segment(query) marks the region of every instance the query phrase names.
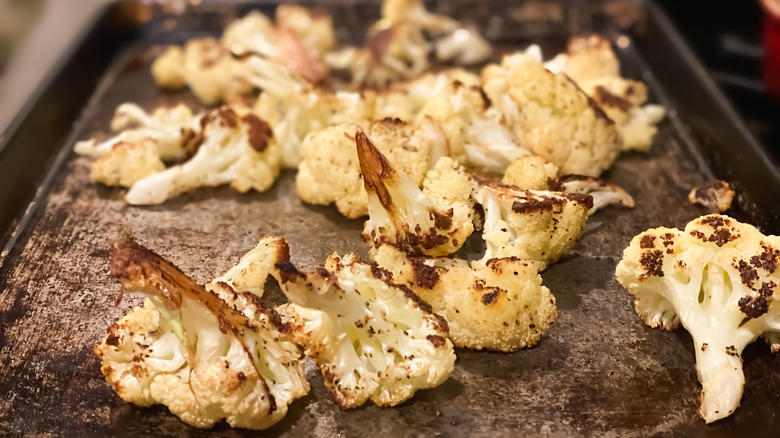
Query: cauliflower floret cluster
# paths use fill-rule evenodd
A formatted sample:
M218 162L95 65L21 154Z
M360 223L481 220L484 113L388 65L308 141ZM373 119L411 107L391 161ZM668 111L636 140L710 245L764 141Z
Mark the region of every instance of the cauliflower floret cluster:
M617 280L635 297L636 311L647 325L671 331L682 325L693 338L698 376L702 386L700 416L708 423L727 417L739 406L744 384L741 354L745 347L762 335L774 343L780 330L780 317L774 301L780 291L780 236L765 236L755 228L723 215L707 215L691 221L683 230L664 228L649 229L633 238L616 270Z
M284 311L296 341L305 346L308 355L316 358L326 385L334 398L342 409L355 408L370 400L380 406L394 406L412 397L418 389L431 388L442 384L453 370L455 358L453 346L448 337L447 323L440 317L431 313L431 308L408 289L391 283L387 272L363 262L356 256L351 254L342 258L335 254L329 257L325 267L307 272L300 272L290 263L279 264L275 275L290 303Z
M244 305L255 316L250 319L192 281L171 264L147 249L131 241L114 242L111 269L112 274L120 279L124 292L140 291L147 296L143 307L136 308L108 329L108 334L95 351L101 361L101 371L120 397L127 401L143 406L163 404L186 423L198 427L209 427L224 419L232 426L259 429L270 427L284 417L291 402L307 394L309 389L299 347L293 343L278 314L258 298Z
M202 186L217 186L229 183L235 190L244 193L251 189L262 192L271 187L280 171L281 151L273 136L268 124L254 114L237 107L224 106L201 115L200 143L194 155L184 163L175 165L160 172L151 174L133 184L124 199L130 204L138 205L159 204L186 191Z
M407 286L431 306L433 310L447 320L450 331L450 338L457 348L488 349L508 352L535 346L557 316L555 299L548 289L541 284L542 280L533 263L515 257L490 259L484 264L474 263L470 266L466 261L460 259L440 258L407 255L390 245L383 245L374 250L373 257L376 263L391 272L393 280Z
M341 124L326 128L307 137L302 146L303 160L298 170L296 181L298 194L304 202L319 205L335 204L341 214L350 218L356 218L368 214L368 195L365 190L356 148L356 136L361 127L353 124ZM433 123L423 124L420 129L414 130L413 126L398 119L386 119L375 122L371 127L370 134L377 139L376 146L396 166L407 174L415 184L420 184L434 157L448 154L447 142L438 126Z
M597 176L610 167L621 148L618 133L614 124L597 104L563 73L551 73L531 53L520 53L514 56L505 58L501 66L495 65L486 67L482 74L486 92L491 101L496 102L517 136L521 145L533 153L558 166L562 173L579 174Z
M433 179L438 183L427 197L403 171L397 171L364 133L359 130L356 135L357 152L368 198L368 211L371 218L366 222L363 236L364 240L372 242L375 247L385 243L390 243L410 253L437 256L448 255L458 250L473 230L473 202L464 190L457 192L459 188L468 187L468 179L456 170L457 166L449 158L442 158L435 168Z
M483 238L486 244L486 252L483 261L487 262L492 258L516 257L534 262L540 270L558 259L563 253L574 245L581 235L590 210L593 206L593 198L588 194L524 190L511 186L471 176L472 195L484 210Z
M544 65L551 71L565 73L599 104L610 119L614 121L621 136L621 143L624 150L634 149L646 151L650 148L657 129L656 125L665 117L665 107L653 104L643 105L647 99L647 87L641 82L623 78L620 74L620 64L608 41L597 35L586 37L577 37L570 40L567 53L560 54Z

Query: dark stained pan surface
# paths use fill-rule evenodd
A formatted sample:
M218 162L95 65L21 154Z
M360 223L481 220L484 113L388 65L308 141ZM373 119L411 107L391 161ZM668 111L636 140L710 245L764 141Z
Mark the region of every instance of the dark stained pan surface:
M633 298L614 281L614 269L631 237L651 226L682 226L705 211L686 202L690 188L711 176L685 144L689 140L679 128L683 123L674 112L662 124L651 153L623 153L606 176L633 195L638 206L632 210L613 207L590 218L582 241L566 256L543 273L544 283L557 298L559 317L538 347L512 354L460 351L453 376L439 388L419 392L413 399L396 408L367 407L342 412L327 394L318 371L308 364L312 393L293 404L287 417L265 434L293 436L398 436L419 435L572 436L729 435L751 431L755 435L774 435L780 425L780 357L770 355L763 343L750 346L744 354L746 385L741 407L732 417L708 427L696 416L700 392L690 337L683 329L673 334L645 327L633 310ZM89 160L70 154L53 176L48 194L43 194L0 263L0 435L135 436L244 436L258 433L231 429L223 424L208 432L191 429L162 407L138 408L119 399L104 381L92 349L100 342L108 325L141 301L140 296L127 296L118 307L114 305L120 286L108 277L108 241L121 234L129 234L167 258L200 283L227 270L264 235L280 235L289 239L293 261L301 266L321 264L331 252L368 254L359 237L363 220L344 220L333 208L303 205L296 195L293 172L286 172L268 193L239 195L227 188L197 190L154 208L127 207L122 200L123 191L94 185L89 178ZM75 135L76 139L107 131L114 107L131 100L150 108L184 99L194 105L190 93L166 94L157 90L149 73L149 42L141 41L121 52L83 113ZM635 78L646 72L639 53L632 46L620 51L627 72ZM654 100L666 104L662 85L647 76ZM471 240L465 252L480 252L479 238ZM282 295L275 289L268 296L280 303Z

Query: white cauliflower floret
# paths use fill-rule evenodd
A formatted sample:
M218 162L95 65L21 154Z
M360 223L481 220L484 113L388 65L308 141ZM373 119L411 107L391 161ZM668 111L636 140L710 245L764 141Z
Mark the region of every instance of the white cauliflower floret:
M279 237L267 237L260 240L256 247L241 257L237 265L228 270L225 274L214 279L205 286L208 291L218 296L224 301L243 314L248 318L252 319L256 317L254 313L257 308L263 308L263 302L256 299L264 295L266 281L274 269L276 264L290 261L289 249L286 239Z
M430 307L406 288L396 286L389 282L389 273L363 262L354 254L341 258L335 254L328 258L325 268L302 273L289 263L277 265L277 280L290 302L285 311L296 341L305 346L308 355L316 358L326 385L341 408L346 409L355 408L370 400L380 406L395 406L412 397L418 389L433 388L444 382L453 371L455 356L448 334L446 321L431 311Z
M432 180L432 190L426 194L403 171L397 170L362 131L356 133L357 153L368 198L369 219L365 224L363 235L364 240L372 242L375 247L385 243L390 243L409 253L436 256L448 255L458 250L473 230L473 202L469 195L468 179L450 158L442 158L433 171L426 178Z
M429 117L435 122L439 124L447 139L450 151L450 155L472 168L491 173L503 173L507 166L518 157L530 154L527 150L521 147L514 133L506 125L505 120L501 113L491 107L491 102L481 87L475 85L468 87L458 81L451 83L425 105L419 117Z
M98 158L111 153L114 146L120 143L134 144L151 140L155 142L156 148L155 155L163 161L184 159L194 148L199 140L197 134L200 129L200 117L194 116L192 112L186 105L182 104L170 108L162 107L158 108L150 115L135 103L124 103L116 108L111 124L111 129L116 132L121 131L117 136L98 144L94 139L77 142L73 148L76 153L94 158Z
M368 197L363 184L355 143L356 133L360 127L353 124L340 124L322 130L307 137L301 148L303 160L299 168L296 180L298 194L304 202L319 205L327 205L335 203L340 213L350 218L355 218L368 214ZM393 165L411 177L416 184L420 184L434 157L447 154L446 140L437 125L433 123L425 123L415 130L412 126L396 119L386 119L374 123L371 128L371 134L382 140L376 144L381 152L389 158Z
M251 72L242 61L233 57L229 50L219 41L213 38L193 38L186 43L183 50L177 47L169 47L152 65L152 74L159 86L167 88L179 88L186 84L200 101L207 105L212 105L224 100L249 93L253 88L249 78Z
M324 12L295 5L289 5L283 4L278 6L275 13L276 25L281 28L289 29L294 33L302 45L310 51L318 56L328 52L334 48L336 44L336 39L331 16Z
M393 281L408 287L432 306L433 311L441 315L447 320L450 330L450 338L456 347L497 350L507 352L535 346L557 316L555 299L548 289L541 285L542 280L533 263L516 258L496 258L488 260L485 264L476 263L470 266L462 259L434 258L407 255L389 245L382 245L372 254L375 262L392 273Z
M251 189L263 192L272 185L280 171L281 152L267 123L252 113L240 115L230 107L225 106L203 115L202 142L194 156L183 164L173 166L161 172L152 174L134 184L125 197L126 201L131 204L159 204L186 191L203 186L217 186L228 183L239 192L244 193Z
M581 194L585 194L591 196L593 202L588 214L591 215L597 211L611 204L619 204L625 207L632 208L635 206L634 200L627 192L617 185L608 182L601 179L580 175L565 175L558 178L548 180L549 191L550 190L566 193Z
M486 93L506 118L507 123L515 132L521 145L533 153L558 166L562 173L580 174L597 176L611 165L621 148L618 133L614 124L597 104L563 73L554 74L547 70L531 55L521 53L513 57L505 57L503 66L487 66L483 72Z
M702 386L700 416L708 423L727 417L739 406L744 384L741 354L746 346L762 335L774 343L780 330L780 317L774 301L780 291L780 237L764 235L754 227L720 215L708 215L691 221L683 231L665 228L650 229L633 238L616 270L617 281L636 297L636 311L647 325L672 331L682 324L693 338L698 376Z
M665 108L660 105L643 105L647 99L647 87L642 83L621 77L619 60L606 39L596 35L584 38L578 37L570 39L567 53L560 54L544 65L551 71L565 73L599 104L610 119L614 121L621 135L622 146L624 150L635 149L647 151L650 147L657 130L656 125L665 117Z
M461 65L468 65L485 61L492 54L492 46L473 28L464 26L457 21L447 16L431 13L426 10L421 0L385 0L382 5L382 18L392 23L407 23L416 29L424 30L432 37L437 59L441 61L452 61Z
M159 156L156 142L147 138L134 143L120 142L113 145L111 152L92 163L91 174L92 179L110 186L117 186L130 187L138 181L150 175L164 170L165 166Z
M345 92L330 93L306 87L276 87L261 94L254 107L254 112L273 126L274 136L282 149L282 165L287 168L298 168L302 160L305 156L302 152L302 144L307 135L320 131L328 126L344 123L354 123L366 127L370 124L373 102L369 99L364 99L359 93Z
M524 190L472 176L472 196L484 209L483 239L487 246L483 262L496 258L516 257L533 261L540 270L556 260L580 238L588 216L588 212L593 205L593 198L587 194Z
M507 168L501 181L502 183L515 186L521 189L530 190L549 190L549 181L556 179L558 171L557 166L544 160L540 157L534 156L524 156L513 161Z
M374 112L374 118L378 120L388 117L411 121L415 119L430 100L450 86L453 82L457 81L469 88L481 85L479 76L461 68L452 68L434 72L430 72L416 78L391 84L386 90L376 93Z
M278 314L270 307L261 303L253 309L254 318L250 320L188 278L174 266L147 249L129 241L114 242L111 266L112 274L120 279L124 292L140 291L147 296L144 307L135 309L108 329L108 334L95 351L101 361L101 370L121 398L140 405L164 404L184 422L197 427L210 427L224 418L231 426L255 429L266 429L283 418L290 402L307 394L309 389L299 347L292 342Z

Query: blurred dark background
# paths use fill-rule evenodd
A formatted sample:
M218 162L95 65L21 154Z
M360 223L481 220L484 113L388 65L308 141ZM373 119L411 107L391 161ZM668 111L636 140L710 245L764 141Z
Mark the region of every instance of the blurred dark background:
M762 31L763 11L759 0L656 0L667 12L741 116L752 133L770 152L776 164L780 163L780 101L770 98L763 81L761 68L762 54ZM59 56L67 47L67 40L75 37L80 29L87 25L89 16L109 0L0 0L0 134L46 72L37 71L36 65L42 58ZM57 28L63 36L56 41L41 41L39 28ZM25 65L15 77L5 74L11 64Z

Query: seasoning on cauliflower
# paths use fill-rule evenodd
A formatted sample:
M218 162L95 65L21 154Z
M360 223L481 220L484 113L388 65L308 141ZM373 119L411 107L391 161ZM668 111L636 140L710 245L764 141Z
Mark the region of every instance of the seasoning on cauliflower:
M258 298L245 305L253 308L254 319L247 318L193 281L171 264L149 250L131 241L118 241L113 244L111 274L120 279L124 291L139 291L147 296L143 307L133 309L130 313L108 328L108 334L95 351L101 362L101 371L122 399L143 406L163 404L183 421L195 427L210 427L224 418L232 427L264 429L284 418L290 402L307 394L309 390L300 348L292 342L286 326L282 324L279 314Z
M473 263L471 267L463 259L433 258L422 256L410 256L389 245L382 245L372 253L375 263L391 272L393 281L406 286L431 305L433 311L441 315L447 320L450 330L450 338L456 347L495 350L508 352L535 346L557 316L555 299L548 289L541 284L542 280L533 263L515 257L490 259L485 264Z
M754 227L721 215L707 215L691 221L683 230L663 228L650 229L633 238L616 270L616 278L635 298L636 311L647 325L671 331L683 325L693 338L698 376L702 386L700 416L708 423L727 417L739 406L744 384L741 354L746 346L762 335L771 341L776 340L780 325L774 300L780 290L780 237L764 235Z
M357 153L368 198L369 219L365 224L363 239L377 247L383 243L389 243L409 253L441 256L453 253L459 249L473 230L473 202L470 197L468 179L451 159L443 157L425 180L434 180L432 191L425 193L402 171L396 170L388 160L373 144L364 132L358 131L356 135Z
M539 270L543 269L550 263L555 261L580 238L590 210L593 206L593 198L588 194L524 190L484 179L476 176L471 176L473 197L484 210L483 240L487 243L486 253L482 260L483 264L494 258L516 257L534 262Z
M249 79L251 72L241 60L235 58L230 52L219 40L212 38L195 38L188 41L184 46L183 50L175 46L168 47L164 53L153 62L151 69L152 74L157 84L162 87L176 89L185 85L189 87L198 99L206 105L212 105L224 100L249 93L254 88Z
M598 176L611 165L621 148L618 132L614 124L597 104L563 73L554 74L549 71L530 54L521 53L514 56L505 58L501 66L487 66L483 72L486 93L492 101L497 102L499 108L519 139L519 143L533 153L558 166L562 173Z
M657 130L656 125L665 117L665 107L653 104L643 105L647 99L647 87L642 82L621 78L619 61L607 40L597 35L586 37L575 37L570 40L567 53L560 54L544 65L552 71L565 73L599 104L610 119L614 121L621 136L623 150L635 149L646 151L650 148Z
M159 204L186 191L203 186L216 186L228 183L239 192L244 193L251 189L263 192L272 185L280 171L281 153L268 124L252 113L240 114L231 107L223 106L204 115L201 123L203 127L201 132L202 142L194 156L183 164L176 165L142 179L132 186L124 198L129 204L140 205Z
M113 132L121 131L117 136L98 144L94 139L76 142L74 150L77 154L97 158L110 154L117 144L124 143L132 145L150 140L154 141L156 148L154 155L161 160L168 161L185 159L197 146L199 142L198 134L200 130L200 117L194 115L186 105L182 104L170 108L162 107L158 108L150 115L135 103L123 103L116 108L111 124L111 128ZM132 147L125 146L122 154L126 155ZM138 147L145 152L146 145Z
M335 203L340 213L350 218L356 218L368 214L368 197L363 184L355 143L356 134L360 126L352 124L340 124L312 134L305 139L301 149L303 160L299 168L296 180L298 194L304 202L319 205L327 205ZM438 126L425 119L418 129L398 119L386 119L375 122L371 127L371 134L376 136L378 149L400 170L407 174L416 184L420 184L433 159L448 154L447 142Z
M453 371L455 356L445 320L432 312L430 307L407 288L394 285L388 280L390 274L380 268L365 263L352 253L342 258L335 254L329 257L325 267L302 273L289 263L278 264L275 276L291 304L286 305L285 313L295 340L305 346L307 354L316 359L327 387L341 408L346 409L355 408L370 400L380 406L395 406L412 397L418 389L433 388L444 382Z

